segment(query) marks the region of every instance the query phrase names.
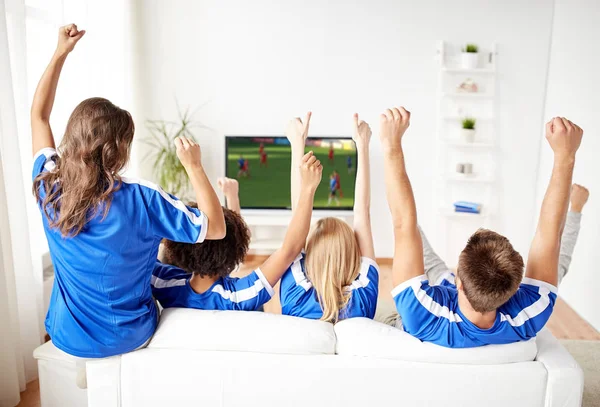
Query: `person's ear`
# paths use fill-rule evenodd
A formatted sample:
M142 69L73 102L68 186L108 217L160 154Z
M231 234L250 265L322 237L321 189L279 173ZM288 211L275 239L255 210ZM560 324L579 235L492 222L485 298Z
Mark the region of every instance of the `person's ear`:
M455 278L455 283L457 290L462 291L463 289L463 287L462 282L458 276L456 277Z

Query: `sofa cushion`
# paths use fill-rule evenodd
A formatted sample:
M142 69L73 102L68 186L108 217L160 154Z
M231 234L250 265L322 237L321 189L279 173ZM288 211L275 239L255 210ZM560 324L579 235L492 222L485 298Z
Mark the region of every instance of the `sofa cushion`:
M326 322L260 312L228 311L211 311L177 308L171 308L163 311L159 325L155 334L147 348L151 348L222 351L237 351L282 354L335 354L335 335L332 324Z
M460 349L450 349L430 343L422 342L403 331L394 327L365 318L353 318L337 323L334 328L337 338L336 353L342 355L363 356L410 361L432 363L486 365L533 361L537 353L537 349L535 339L504 345L490 345L478 348Z

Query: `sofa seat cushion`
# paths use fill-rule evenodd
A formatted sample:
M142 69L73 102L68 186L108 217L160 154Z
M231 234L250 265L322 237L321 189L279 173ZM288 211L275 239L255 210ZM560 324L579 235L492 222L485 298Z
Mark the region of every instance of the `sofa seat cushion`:
M326 322L260 312L230 311L211 311L177 308L171 308L163 311L157 330L147 348L223 351L234 351L281 354L335 354L335 335L332 324Z
M513 363L518 362L533 361L537 353L537 349L535 339L504 345L490 345L477 348L459 349L450 349L430 343L422 342L403 331L397 328L365 318L353 318L337 323L334 328L337 338L336 353L340 355L362 356L409 361L432 363L483 365Z

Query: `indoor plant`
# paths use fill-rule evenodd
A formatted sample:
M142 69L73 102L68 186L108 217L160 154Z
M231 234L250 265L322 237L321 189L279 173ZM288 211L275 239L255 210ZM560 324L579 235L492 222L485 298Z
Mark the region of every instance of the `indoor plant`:
M474 142L475 135L475 131L476 119L468 117L465 117L462 121L462 128L461 135L463 139L464 142L470 143Z
M463 48L462 53L462 64L463 68L468 69L476 69L478 65L478 46L474 44L466 44L465 48Z
M140 140L150 146L151 150L144 158L153 158L153 164L154 176L158 183L165 191L182 199L190 199L190 186L186 172L177 156L174 140L179 136L184 136L196 141L190 129L201 125L192 121L188 108L183 114L178 105L178 115L179 117L177 121L156 120L146 120L146 126L149 131L151 138Z

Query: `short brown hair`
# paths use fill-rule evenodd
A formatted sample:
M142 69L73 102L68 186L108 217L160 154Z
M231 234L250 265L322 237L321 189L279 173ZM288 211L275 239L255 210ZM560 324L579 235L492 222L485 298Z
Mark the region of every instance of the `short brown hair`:
M223 208L226 227L226 236L220 240L207 240L201 243L193 244L175 242L168 240L164 240L164 261L191 273L204 277L226 277L234 270L236 266L243 262L248 250L250 241L250 232L246 223L240 215L228 209ZM190 203L190 207L197 207L196 203Z
M464 292L471 306L478 312L487 312L494 311L509 300L516 292L522 280L524 264L522 257L513 247L507 238L495 232L485 229L480 229L470 237L466 246L459 258L457 275L462 283Z

